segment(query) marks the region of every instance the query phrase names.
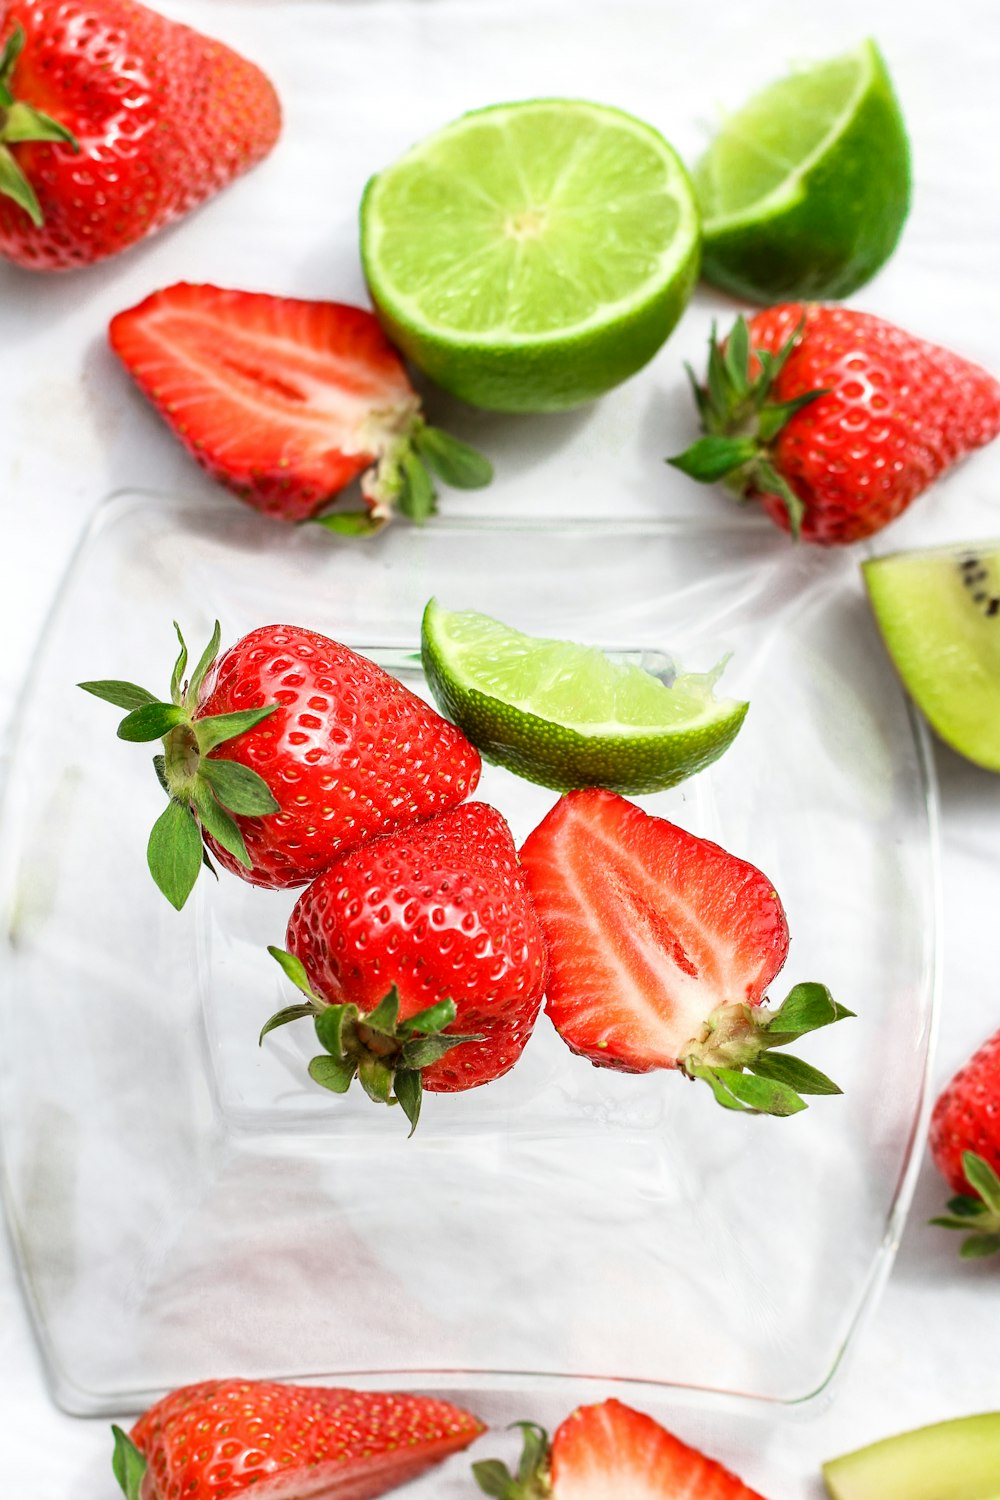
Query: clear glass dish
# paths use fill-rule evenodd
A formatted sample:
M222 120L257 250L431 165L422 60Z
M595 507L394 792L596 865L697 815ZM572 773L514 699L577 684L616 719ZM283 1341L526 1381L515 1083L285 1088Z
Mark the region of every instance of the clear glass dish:
M911 1188L935 1000L937 873L933 793L925 744L877 642L851 557L793 548L765 523L435 521L421 531L401 525L362 545L270 524L223 497L205 505L127 492L100 508L61 587L16 717L0 836L5 955L0 993L0 1116L7 1215L54 1398L71 1412L120 1412L173 1385L225 1372L476 1392L481 1411L493 1391L566 1388L754 1401L804 1403L827 1385L892 1259ZM230 877L203 881L180 915L156 893L144 864L145 835L162 802L146 753L115 741L115 711L74 688L81 679L117 675L165 689L174 652L172 618L199 648L218 616L226 642L271 619L307 624L372 655L424 693L416 651L421 607L432 593L450 607L474 606L528 629L707 668L731 651L723 688L752 702L741 736L718 765L645 805L753 860L770 874L788 909L793 946L774 998L801 979L823 979L858 1018L812 1037L801 1051L846 1089L787 1121L732 1116L672 1074L631 1077L590 1067L563 1047L543 1016L521 1063L504 1080L461 1096L428 1096L418 1134L408 1141L398 1112L323 1094L305 1078L311 1028L290 1026L257 1048L258 1027L288 994L264 945L281 941L294 893L265 893ZM555 796L487 766L478 795L503 810L520 842Z

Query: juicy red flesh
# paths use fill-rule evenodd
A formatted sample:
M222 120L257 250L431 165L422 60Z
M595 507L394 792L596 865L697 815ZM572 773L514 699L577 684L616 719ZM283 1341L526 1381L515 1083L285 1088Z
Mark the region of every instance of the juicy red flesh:
M395 678L364 657L312 630L277 624L258 628L231 647L210 672L196 718L278 703L279 707L255 728L219 746L211 755L245 764L264 778L281 810L262 818L237 817L253 866L249 872L207 835L212 854L224 867L252 883L273 888L303 886L341 854L365 840L429 818L463 801L476 788L481 766L479 755L462 734Z
M463 1090L491 1081L507 1072L519 1058L537 1018L544 989L546 969L544 941L526 889L509 828L499 813L484 803L469 803L418 827L362 846L332 865L301 895L288 924L287 948L303 962L315 990L330 1003L353 1003L367 1013L396 985L402 1020L443 999L454 1000L458 1014L448 1032L481 1035L485 1040L458 1045L422 1072L424 1088L442 1093Z
M305 1497L368 1500L413 1478L451 1454L468 1446L484 1429L477 1417L434 1397L293 1386L261 1381L224 1380L200 1383L175 1391L148 1410L131 1431L132 1440L148 1459L147 1481L155 1485L148 1500L227 1500L238 1495Z
M185 214L265 156L277 140L281 122L278 96L262 71L230 49L131 0L56 0L43 4L15 0L0 7L0 43L21 23L27 41L13 73L13 95L56 119L78 138L80 153L61 143L20 143L10 147L36 193L45 222L39 229L12 199L0 194L0 254L35 271L71 269L114 254Z
M610 1500L615 1497L643 1500L758 1500L763 1498L722 1465L682 1442L652 1419L612 1398L598 1405L578 1408L562 1423L553 1436L550 1459L553 1500Z
M940 1095L933 1110L929 1133L930 1150L936 1166L956 1194L969 1194L975 1192L966 1180L962 1162L963 1151L970 1151L979 1155L1000 1175L1000 1031L991 1036L955 1076Z
M551 965L545 1008L565 1043L597 1065L638 1072L676 1066L714 1008L725 1003L759 1004L787 955L788 933L783 908L769 879L752 865L611 793L591 788L566 794L527 839L520 853L526 879L546 940Z
M371 312L351 306L179 283L155 293L110 322L110 343L137 383L196 461L253 507L284 521L310 518L354 478L371 467L396 432L412 420L419 406L400 358Z
M805 331L772 387L772 400L782 403L814 390L827 391L788 420L773 446L774 464L806 506L800 536L818 543L847 543L869 536L897 517L933 481L972 450L1000 435L1000 384L984 369L871 315L838 306L784 304L754 315L749 324L752 348L777 353L805 317ZM786 506L778 496L757 494L767 514L785 530L791 529Z

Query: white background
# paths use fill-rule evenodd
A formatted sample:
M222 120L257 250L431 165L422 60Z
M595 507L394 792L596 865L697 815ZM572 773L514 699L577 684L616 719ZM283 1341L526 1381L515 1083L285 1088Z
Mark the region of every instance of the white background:
M45 612L83 524L104 493L128 485L217 497L125 381L103 343L107 319L157 287L182 279L363 302L354 228L357 199L368 174L461 110L507 97L565 93L623 105L658 125L686 157L697 153L715 116L796 59L823 56L874 34L888 59L909 122L914 151L915 205L900 248L886 270L851 301L998 369L996 275L1000 260L1000 176L997 165L1000 18L993 0L929 6L885 0L827 5L715 0L713 6L621 0L614 7L558 0L300 0L177 0L162 8L232 43L269 68L287 114L283 140L269 161L192 218L112 263L68 276L40 277L0 267L0 493L5 521L0 563L0 709L10 712ZM680 1411L675 1426L714 1449L770 1500L817 1500L821 1459L908 1426L1000 1406L995 1334L1000 1323L1000 1266L958 1263L951 1237L924 1225L943 1197L941 1183L926 1163L893 1276L827 1402L777 1421L738 1421ZM700 360L711 317L730 311L724 300L700 291L677 331L646 372L585 413L534 422L468 414L432 396L430 408L497 458L500 481L485 497L445 499L485 514L720 514L725 501L664 470L660 460L691 437L680 364ZM939 748L937 759L943 811L944 984L935 1077L939 1085L1000 1022L997 847L1000 842L1000 780ZM5 1242L0 1239L0 1430L6 1491L22 1500L101 1500L114 1494L106 1423L67 1418L50 1405ZM1000 450L976 455L890 530L879 547L1000 535ZM461 1458L419 1493L473 1494ZM560 1411L526 1412L513 1400L510 1414L557 1419Z

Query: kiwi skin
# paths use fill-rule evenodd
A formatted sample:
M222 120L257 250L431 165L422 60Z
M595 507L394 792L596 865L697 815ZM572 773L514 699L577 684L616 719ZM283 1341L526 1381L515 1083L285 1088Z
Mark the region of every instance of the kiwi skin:
M890 1437L825 1463L821 1468L830 1500L944 1500L996 1500L1000 1493L1000 1413L995 1412L950 1420Z
M887 554L862 562L862 574L880 632L902 682L938 736L961 755L990 771L1000 772L1000 540L994 539Z

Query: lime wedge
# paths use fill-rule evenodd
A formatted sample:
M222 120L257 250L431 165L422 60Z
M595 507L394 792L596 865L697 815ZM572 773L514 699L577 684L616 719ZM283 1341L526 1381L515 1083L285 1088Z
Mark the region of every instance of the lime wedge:
M628 795L652 793L674 785L717 759L735 738L747 711L748 703L714 698L714 685L726 662L705 674L675 672L670 685L632 661L611 659L600 650L563 641L528 636L476 611L449 612L432 599L425 609L422 627L422 658L427 679L439 708L462 729L485 758L537 783L561 791L596 785Z
M681 160L656 130L620 110L583 101L547 99L498 105L466 115L419 144L368 183L361 206L361 253L372 299L391 337L426 374L444 388L481 407L513 411L555 410L589 401L634 373L654 355L676 323L691 294L698 273L700 228L693 190Z
M729 119L693 173L704 220L704 276L739 297L765 303L784 299L844 297L868 280L894 251L908 211L910 192L910 149L903 119L881 52L870 39L852 51L795 73L765 89Z

